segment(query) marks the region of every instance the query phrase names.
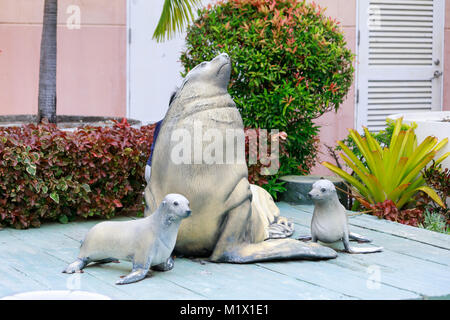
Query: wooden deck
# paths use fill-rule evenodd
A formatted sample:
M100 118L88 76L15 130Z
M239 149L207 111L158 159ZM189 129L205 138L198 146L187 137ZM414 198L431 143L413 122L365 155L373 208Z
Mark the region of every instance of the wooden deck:
M410 227L364 215L350 218L350 230L373 239L373 245L383 246L385 250L381 253L358 255L339 253L336 259L325 261L297 261L262 263L243 265L219 264L177 257L174 269L168 272L154 272L152 276L138 283L124 286L114 285L116 280L130 271L131 264L125 261L119 264L95 265L87 267L84 273L71 275L61 273L64 267L76 257L80 242L88 229L99 221L75 222L64 225L56 223L46 224L39 229L17 230L7 228L0 231L0 298L17 293L39 290L80 290L98 293L116 299L251 299L422 299L431 297L450 298L450 236ZM312 207L278 203L282 214L295 221L296 235L309 234Z

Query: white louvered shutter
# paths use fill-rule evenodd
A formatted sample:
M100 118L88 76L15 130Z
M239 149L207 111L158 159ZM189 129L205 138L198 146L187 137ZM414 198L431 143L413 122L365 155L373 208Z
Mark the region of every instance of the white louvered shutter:
M388 115L399 113L433 111L442 109L443 34L444 30L444 0L359 0L358 69L357 108L356 113L357 129L361 130L362 126L368 127L370 131L377 132L385 127L385 120Z

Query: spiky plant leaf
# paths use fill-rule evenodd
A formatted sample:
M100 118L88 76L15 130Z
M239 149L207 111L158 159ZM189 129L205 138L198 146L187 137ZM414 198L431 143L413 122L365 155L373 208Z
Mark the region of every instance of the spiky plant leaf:
M360 160L351 150L342 143L338 143L344 152L341 156L347 165L354 171L355 177L327 162L321 163L326 167L353 185L364 198L371 204L381 203L387 200L392 200L399 209L409 202L418 191L422 191L429 195L436 203L442 206L443 202L431 188L425 186L426 182L420 173L435 156L437 152L448 143L448 138L438 143L437 138L431 136L426 138L418 146L413 127L402 131L402 117L396 120L389 147L382 148L365 127L364 129L365 135L364 139L356 130L349 129L350 135L360 152L364 160ZM437 160L440 162L447 157L449 152Z
M164 3L162 12L156 28L153 35L153 39L155 39L159 42L172 38L176 32L182 32L185 25L194 20L193 10L201 5L201 0L165 0Z

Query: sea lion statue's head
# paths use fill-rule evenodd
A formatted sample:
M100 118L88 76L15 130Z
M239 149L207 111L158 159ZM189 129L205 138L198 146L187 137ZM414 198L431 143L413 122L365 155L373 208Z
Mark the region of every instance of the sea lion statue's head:
M308 197L314 201L314 202L319 201L326 201L335 196L337 197L336 189L334 185L331 181L324 179L322 179L317 181L313 184L312 189L308 194Z
M189 88L189 90L198 91L196 90L222 92L227 90L228 83L230 79L231 69L231 62L227 53L221 53L210 61L204 61L193 68L185 77L180 90L185 90Z
M187 198L180 194L167 194L161 204L162 210L169 216L174 220L180 220L189 217L191 214L191 210L189 206L189 202Z
M211 108L212 109L218 106L229 106L236 107L227 90L231 72L231 60L227 53L221 53L210 61L204 61L193 68L185 77L180 87L172 97L170 101L170 106L166 118L176 118L180 116L187 116L196 112Z

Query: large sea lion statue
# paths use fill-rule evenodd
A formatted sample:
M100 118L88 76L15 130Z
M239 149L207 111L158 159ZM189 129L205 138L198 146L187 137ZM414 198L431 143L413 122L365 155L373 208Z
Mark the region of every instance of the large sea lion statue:
M360 235L349 232L348 222L348 218L345 207L339 201L334 184L330 181L322 178L314 183L311 191L307 194L313 201L315 206L311 223L311 237L302 237L302 241L310 239L314 242L320 241L324 243L335 243L342 240L346 252L351 253L373 253L382 251L383 247L350 247L350 239L360 242L370 242L370 240Z
M336 257L336 252L329 248L311 243L304 243L293 239L279 238L290 236L294 227L284 218L279 216L279 211L269 194L260 187L250 186L244 148L240 148L234 153L235 146L228 147L224 140L219 141L220 148L216 148L215 152L224 156L231 152L234 161L217 161L212 163L195 149L209 150L212 140L226 137L228 132L235 132L244 136L243 122L234 102L227 90L231 69L231 62L227 54L223 53L208 62L203 62L190 70L173 98L162 124L154 149L150 182L145 188L146 216L150 215L167 192L180 193L189 198L193 214L181 224L175 248L175 254L187 256L207 257L214 262L239 263L287 259L327 259ZM209 129L215 133L198 144L199 126L206 133ZM182 154L184 161L174 159ZM180 147L185 147L184 151L180 152Z
M63 273L72 273L79 272L91 262L106 263L121 260L131 261L133 264L131 273L116 282L116 284L127 284L144 279L151 268L160 271L172 270L173 262L171 255L175 245L178 230L182 220L188 217L191 213L188 200L180 194L168 194L154 213L145 218L129 221L108 221L97 224L89 230L81 246L79 254L76 260L67 266Z

